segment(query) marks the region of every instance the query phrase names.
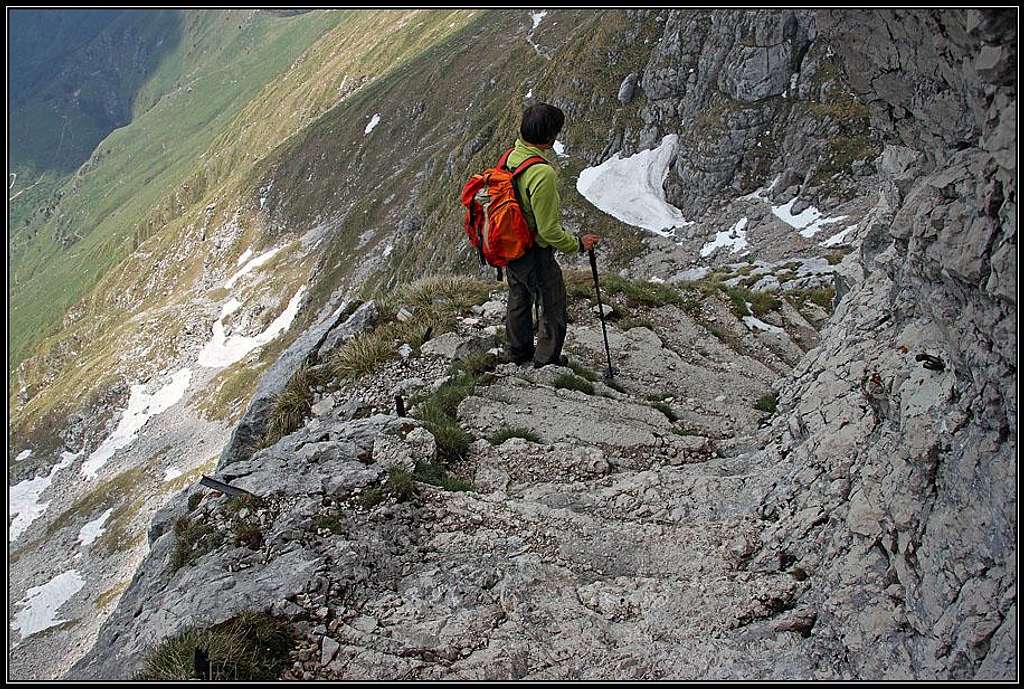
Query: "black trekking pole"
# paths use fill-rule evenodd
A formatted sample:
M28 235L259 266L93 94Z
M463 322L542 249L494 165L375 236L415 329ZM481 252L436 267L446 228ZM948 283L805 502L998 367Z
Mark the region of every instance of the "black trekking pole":
M600 318L602 326L604 341L608 364L608 368L604 371L604 378L608 380L612 379L617 371L612 364L606 326L602 300L600 291L598 274L596 260L596 256L592 247L588 252L598 303Z

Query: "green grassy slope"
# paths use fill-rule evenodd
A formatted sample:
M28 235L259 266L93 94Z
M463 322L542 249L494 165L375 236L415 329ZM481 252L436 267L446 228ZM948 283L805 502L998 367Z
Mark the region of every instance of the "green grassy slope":
M179 309L201 295L199 285L209 267L214 243L198 241L196 226L216 227L240 211L239 224L245 228L228 257L218 254L216 260L231 264L246 245L258 250L273 241L280 229L270 231L254 197L249 171L258 160L337 103L352 96L427 48L457 34L477 12L461 10L429 12L337 12L337 21L273 79L269 80L230 117L217 115L218 130L208 133L213 142L190 160L186 158L177 177L153 163L155 180L141 185L139 175L148 168L128 165L142 149L160 147L144 135L164 136L153 128L167 120L162 108L174 106L174 98L166 98L103 144L81 189L102 191L114 214L125 219L109 237L89 236L72 247L68 256L81 256L102 274L68 312L53 336L36 338L32 356L19 369L18 385L9 390L12 434L27 439L40 425L59 426L62 416L90 402L93 388L103 388L119 366L117 353L158 339L162 357L173 357L184 319ZM127 253L137 240L140 248L103 272L95 256L85 253L111 247ZM97 201L90 205L77 198L70 206L99 214ZM131 182L135 195L120 199L122 182ZM299 275L277 275L274 281L292 283ZM158 151L163 165L181 158ZM217 209L210 214L205 209L212 204Z
M111 133L99 146L84 167L56 193L61 196L49 214L37 214L29 243L17 247L11 258L9 370L14 370L38 341L53 332L67 308L79 300L105 272L133 248L135 226L160 199L186 178L201 155L266 83L286 69L315 40L345 17L340 12L315 12L292 17L279 17L257 12L240 21L239 13L202 11L186 13L184 37L140 90L140 99L157 99L130 124ZM11 219L24 225L24 213Z

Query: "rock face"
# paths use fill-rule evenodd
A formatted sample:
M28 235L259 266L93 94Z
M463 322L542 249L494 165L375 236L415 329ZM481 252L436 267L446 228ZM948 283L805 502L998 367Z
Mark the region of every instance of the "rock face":
M814 629L815 651L822 659L848 648L851 676L1012 678L1016 672L1016 387L1016 164L1011 148L1016 89L1002 82L1004 67L992 63L988 43L1002 44L1015 30L1009 13L883 13L829 14L826 25L843 47L851 77L874 97L872 112L917 155L887 150L892 176L883 195L883 207L867 227L861 251L863 274L841 303L819 347L799 365L780 395L786 418L798 420L798 434L777 422L777 451L796 460L797 467L764 498L760 511L769 522L767 546L753 559L765 566L786 559L818 581L810 598L819 613ZM942 360L943 370L926 369L916 357L923 352ZM897 51L869 39L891 35L901 46ZM950 37L938 52L930 41L934 35Z

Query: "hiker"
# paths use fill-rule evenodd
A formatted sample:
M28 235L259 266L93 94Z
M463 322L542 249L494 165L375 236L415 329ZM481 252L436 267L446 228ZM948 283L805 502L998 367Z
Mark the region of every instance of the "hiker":
M558 190L558 174L552 147L564 123L565 115L558 107L538 102L523 112L519 137L505 165L511 170L532 156L542 156L549 164L533 164L514 180L528 225L535 235L534 245L521 257L508 263L506 270L509 294L506 322L509 361L522 365L532 360L535 368L550 364L566 365L568 359L561 354L567 327L566 292L562 274L554 255L554 249L567 253L585 253L598 244L600 237L594 234L573 235L562 228L560 221L560 200ZM540 304L541 312L537 342L535 348L532 309L535 301Z

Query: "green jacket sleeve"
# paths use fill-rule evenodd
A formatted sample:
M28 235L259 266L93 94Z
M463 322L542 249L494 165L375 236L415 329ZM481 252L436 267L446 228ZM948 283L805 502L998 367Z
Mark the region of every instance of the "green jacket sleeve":
M557 177L554 171L548 166L537 165L529 171L538 170L529 180L527 188L539 238L546 244L566 253L579 252L580 246L578 238L564 230L560 223L560 199L557 187Z

